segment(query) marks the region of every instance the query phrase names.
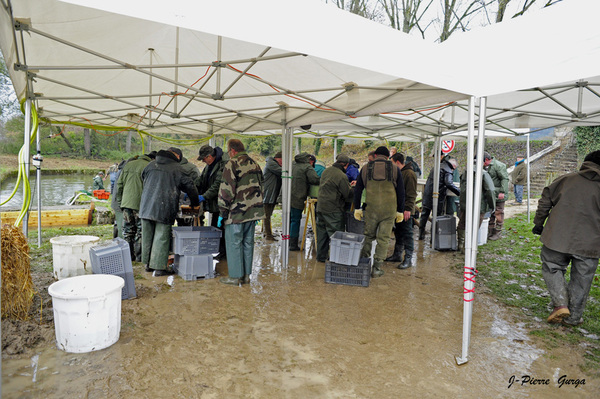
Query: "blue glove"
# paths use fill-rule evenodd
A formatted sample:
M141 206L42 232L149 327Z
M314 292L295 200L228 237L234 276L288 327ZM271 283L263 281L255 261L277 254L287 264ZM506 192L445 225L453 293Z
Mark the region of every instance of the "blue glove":
M205 198L201 195L198 196L199 202L201 202L205 201Z
M223 220L224 220L222 216L219 216L218 219L217 223L217 227L220 227L218 228L222 227Z
M183 197L184 201L188 199L188 194L186 193L184 193L184 199Z

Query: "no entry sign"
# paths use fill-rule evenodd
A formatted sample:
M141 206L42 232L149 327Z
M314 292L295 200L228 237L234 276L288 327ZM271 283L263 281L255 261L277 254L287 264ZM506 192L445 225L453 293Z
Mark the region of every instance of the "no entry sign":
M444 154L448 154L449 153L453 150L455 145L455 141L453 140L449 140L445 141L442 141L442 151Z

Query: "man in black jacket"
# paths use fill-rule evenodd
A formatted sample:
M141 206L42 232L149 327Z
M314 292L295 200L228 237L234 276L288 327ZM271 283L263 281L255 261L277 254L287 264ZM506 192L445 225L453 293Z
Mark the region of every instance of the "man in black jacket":
M460 195L460 189L454 184L453 177L454 170L457 166L456 160L452 159L448 160L442 153L442 157L440 164L440 173L438 193L439 193L438 200L437 216L442 215L445 209L445 202L447 190L449 190L459 197ZM428 220L433 208L433 190L434 168L432 168L428 177L424 190L422 201L422 212L419 225L419 240L423 240L425 235L425 228Z
M193 208L199 206L198 192L192 180L182 172L179 162L182 157L182 152L177 148L171 147L167 150L158 151L155 161L150 162L144 169L142 173L143 185L140 207L140 217L142 221L142 261L146 266L146 271L155 271L155 276L161 276L174 273L167 269L171 238L171 229L179 209L179 200L180 190L187 192Z

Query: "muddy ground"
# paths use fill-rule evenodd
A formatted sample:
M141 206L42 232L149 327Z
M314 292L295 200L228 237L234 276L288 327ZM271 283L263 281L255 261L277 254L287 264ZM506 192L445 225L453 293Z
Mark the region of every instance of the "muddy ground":
M257 237L252 283L241 287L224 286L216 279L185 281L178 277L154 277L135 264L137 298L122 302L121 334L118 343L103 350L82 354L71 354L56 349L47 287L52 281L51 276L33 276L44 304L41 327L37 319L26 323L3 322L2 398L159 398L399 398L458 397L541 398L600 397L600 381L587 376L579 367L585 349L562 346L547 348L529 336L523 320L488 296L483 287L477 286L468 363L458 367L454 358L462 351L462 277L453 266L458 258L456 253L432 251L427 241L417 241L413 268L398 271L393 264L385 264L385 276L371 281L368 288L328 284L324 283L325 263L316 262L312 244L302 253L292 253L289 267L282 270L279 260L279 244ZM579 385L556 383L563 374L566 380L579 380ZM219 262L216 271L226 276L227 262ZM525 374L538 382L521 385ZM520 207L507 207L507 216L518 211Z

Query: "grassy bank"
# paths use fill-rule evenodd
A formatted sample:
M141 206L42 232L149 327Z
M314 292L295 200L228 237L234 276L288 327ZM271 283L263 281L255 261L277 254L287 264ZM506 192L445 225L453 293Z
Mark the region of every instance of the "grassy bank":
M478 262L478 284L490 290L499 301L512 308L518 321L525 323L531 335L539 338L548 349L561 345L585 348L585 364L579 365L583 370L600 376L600 304L600 278L595 276L584 315L584 323L580 326L572 328L546 323L546 319L550 313L551 300L541 273L540 251L542 246L539 237L531 233L532 223L527 223L527 215L518 215L510 219L505 219L503 239L496 241L490 241L485 245L479 247ZM457 269L462 270L462 263L457 265ZM566 272L568 277L571 268Z

